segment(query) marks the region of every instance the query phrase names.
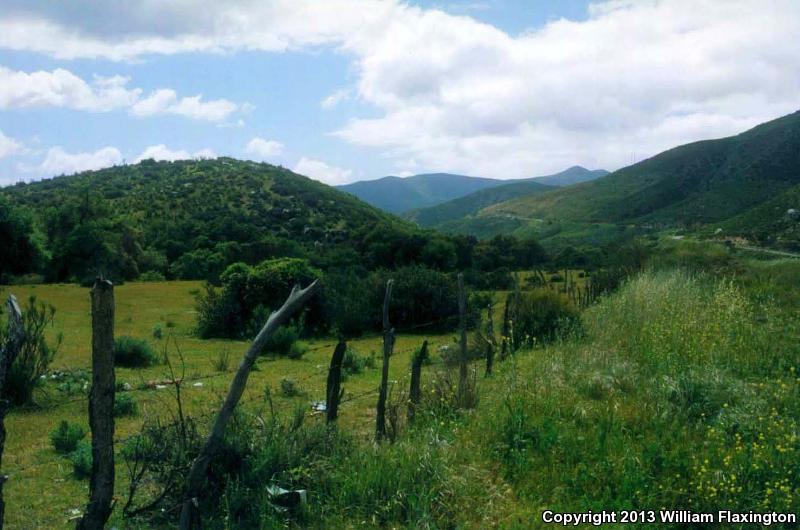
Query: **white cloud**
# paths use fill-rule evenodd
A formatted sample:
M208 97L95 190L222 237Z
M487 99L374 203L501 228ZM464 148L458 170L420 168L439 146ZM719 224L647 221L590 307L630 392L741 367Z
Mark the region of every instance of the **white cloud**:
M141 90L125 88L129 79L121 76L107 77L96 76L91 85L67 70L59 68L52 71L38 71L30 73L16 71L0 66L0 109L49 106L70 108L89 111L107 111L130 105L139 97Z
M296 165L293 170L294 172L320 181L330 185L338 185L348 183L352 174L352 170L332 166L322 161L303 157Z
M730 134L800 108L800 47L790 43L800 41L800 3L795 0L727 0L611 0L592 4L587 21L555 20L516 37L466 16L453 16L439 10L414 7L397 0L276 0L256 3L246 0L211 3L188 0L173 3L137 2L125 3L97 0L91 12L58 9L50 3L19 3L0 17L0 47L42 52L59 58L102 57L114 60L134 60L147 55L193 52L280 51L328 46L352 57L356 81L355 96L374 109L370 118L353 118L334 133L350 143L374 147L395 160L415 159L421 167L500 177L522 177L559 170L573 164L613 169L630 161L687 141ZM335 97L321 104L334 106ZM158 26L147 23L157 16Z
M340 89L335 91L320 102L320 105L323 109L328 110L335 108L339 103L349 98L351 94L350 89Z
M170 161L194 159L207 159L216 158L217 155L210 149L203 149L190 153L185 150L172 150L163 144L148 146L134 161L137 162L148 159L152 159L158 161Z
M202 96L197 96L178 98L177 93L171 89L158 89L146 98L140 100L131 107L131 114L138 117L143 117L164 114L172 114L197 119L213 121L220 121L224 120L237 110L238 106L234 103L223 99L202 102Z
M254 155L261 160L267 160L282 154L284 150L284 145L278 141L272 140L268 140L258 137L253 137L248 143L245 148L245 152L249 154Z
M378 148L398 159L413 158L423 167L499 177L521 177L555 171L575 163L612 169L628 163L634 151L639 159L684 142L736 133L758 123L800 108L800 48L785 45L800 38L800 3L777 0L767 3L670 1L616 2L596 6L586 22L555 21L538 30L515 38L465 17L456 18L434 11L413 14L414 23L398 23L370 48L357 48L360 66L359 97L384 111L378 118L351 120L335 133L349 142Z
M122 163L123 159L121 152L115 147L105 147L92 152L67 153L59 145L48 150L44 160L35 170L45 176L53 176L63 174L71 174L83 171L101 169Z
M23 149L23 145L19 142L7 136L0 130L0 159L15 154L19 152Z
M0 66L0 109L35 107L62 107L85 111L106 112L122 108L129 108L131 114L142 117L163 114L171 114L199 120L223 121L239 109L239 105L224 99L204 101L200 95L179 98L173 89L159 89L142 99L143 90L137 88L127 88L130 78L119 76L107 77L95 76L91 84L67 70L59 68L52 71L38 71L30 73L16 71Z

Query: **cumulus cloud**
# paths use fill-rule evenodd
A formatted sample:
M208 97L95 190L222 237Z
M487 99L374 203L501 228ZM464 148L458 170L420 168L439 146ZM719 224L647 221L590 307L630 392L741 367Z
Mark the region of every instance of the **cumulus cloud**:
M176 92L171 89L161 89L155 91L149 96L136 102L131 108L131 114L138 117L143 117L164 114L171 114L196 119L215 121L221 121L225 119L237 110L238 106L234 103L224 99L208 101L202 101L202 96L196 96L179 98Z
M294 172L320 181L330 185L339 185L349 182L352 172L351 170L345 169L330 165L322 161L304 157L299 160L293 170Z
M257 3L241 0L208 4L187 0L169 3L97 1L92 12L58 9L50 2L10 0L0 21L0 47L42 52L58 58L99 57L121 61L156 54L193 52L280 51L329 46L351 57L356 80L354 96L373 108L368 118L354 117L333 133L349 143L372 147L395 160L415 159L421 167L500 177L520 177L555 171L572 164L613 168L672 146L697 139L727 135L800 108L800 47L788 43L800 42L800 4L795 0L728 0L610 0L593 4L585 21L554 20L537 29L515 36L466 16L454 16L439 10L410 6L398 0L277 0ZM321 105L334 106L334 94Z
M44 160L35 170L45 176L51 176L63 174L71 174L83 171L100 169L120 164L123 160L121 152L115 147L108 146L93 152L85 152L71 153L67 152L59 145L48 150Z
M130 79L121 76L107 77L96 76L91 84L67 70L60 68L50 71L38 71L30 73L15 71L0 65L0 109L32 107L63 107L91 111L107 111L133 104L141 93L141 89L129 89L126 86Z
M190 153L185 150L172 150L163 144L148 146L134 161L137 162L148 159L152 159L158 161L170 161L194 159L211 159L217 156L213 150L206 148Z
M268 140L258 137L253 137L247 144L245 148L245 152L256 157L261 160L268 160L273 158L282 154L284 150L284 145L278 141L272 140Z
M60 68L50 71L38 71L30 73L16 71L0 66L0 109L35 107L61 107L86 111L104 112L127 107L131 114L139 117L163 114L171 114L199 120L222 121L239 109L239 105L224 99L204 101L200 95L179 98L173 89L159 89L142 99L143 90L136 88L128 88L130 78L121 76L106 77L95 76L91 84L67 70Z
M7 136L6 137L1 129L0 131L0 159L14 154L19 152L23 149L23 145L19 142Z
M612 169L627 164L632 156L644 157L681 143L736 133L756 124L800 108L800 48L784 45L800 38L800 4L778 0L758 5L751 2L612 2L595 6L586 22L556 21L517 38L467 18L454 18L436 11L416 13L414 22L392 30L373 49L361 48L359 96L384 111L378 118L352 119L334 134L350 142L375 147L397 158L413 158L425 168L468 172L497 177L521 177L558 170L574 163Z

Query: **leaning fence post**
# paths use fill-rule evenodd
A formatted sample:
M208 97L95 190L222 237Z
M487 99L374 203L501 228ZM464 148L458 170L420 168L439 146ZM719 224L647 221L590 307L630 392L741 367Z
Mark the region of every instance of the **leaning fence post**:
M413 422L421 396L421 371L422 365L428 355L428 341L425 340L420 350L416 351L412 359L409 398L407 416L409 424Z
M8 310L8 333L4 344L0 344L0 468L1 470L6 434L4 421L10 407L9 402L5 394L5 386L7 374L19 353L25 338L25 334L21 311L14 295L9 295L6 305ZM3 496L3 485L9 478L0 472L0 530L3 529L5 504Z
M459 317L460 339L459 371L458 394L459 405L463 406L466 401L468 380L467 353L467 334L466 329L467 325L466 318L466 294L464 284L463 274L458 273L458 299Z
M394 331L390 326L388 310L394 281L390 278L387 282L383 307L383 361L379 394L376 410L376 437L377 441L381 441L386 433L385 417L389 368L389 359L392 353L394 341Z
M344 339L340 339L336 346L332 356L327 380L326 391L326 423L330 423L335 422L338 416L338 407L341 395L341 372L343 359L346 351L347 346Z
M92 468L90 482L90 499L85 513L75 526L79 530L102 530L111 513L115 471L113 438L114 432L114 419L113 412L115 389L114 354L114 318L115 308L113 286L111 282L102 278L97 278L91 292L92 338L92 384L89 399L89 420L92 437Z
M208 465L218 450L223 438L226 426L241 398L244 391L252 368L258 356L272 333L287 321L294 312L303 306L318 288L318 279L304 289L295 286L281 307L270 314L267 321L251 344L238 368L225 399L215 419L211 431L198 455L193 462L186 481L186 489L180 515L179 530L190 530L198 521L197 508L199 504L198 497L205 481Z

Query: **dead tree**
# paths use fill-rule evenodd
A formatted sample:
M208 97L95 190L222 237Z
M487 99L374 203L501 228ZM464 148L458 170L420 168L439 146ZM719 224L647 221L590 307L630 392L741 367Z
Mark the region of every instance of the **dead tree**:
M262 351L267 340L272 333L287 321L295 311L302 307L318 288L317 280L304 289L295 286L282 306L270 314L269 318L252 343L238 368L223 404L215 419L212 429L201 450L193 463L186 482L186 490L180 516L179 529L190 530L198 521L197 508L199 504L197 498L203 487L209 463L219 449L227 425L244 391L252 368L258 355Z
M6 436L4 420L10 408L10 403L6 395L6 377L19 353L25 338L25 334L21 310L14 295L10 295L6 303L8 314L8 320L7 335L4 343L0 345L0 470L2 466L2 459ZM0 530L2 530L4 523L4 514L5 504L3 496L3 485L9 478L0 472Z
M341 375L342 365L347 346L345 341L341 339L336 346L332 356L328 374L326 390L326 422L329 424L335 422L338 416L338 407L341 397Z
M486 370L485 375L489 376L492 374L494 355L496 344L493 326L493 305L491 302L487 308L486 346Z
M77 530L102 530L111 513L115 471L114 464L114 417L113 413L115 389L114 354L114 316L115 310L113 284L107 280L99 278L95 281L91 294L92 336L92 384L89 397L89 422L92 435L92 466L90 482L90 499L83 517L79 519L76 526Z
M422 364L428 356L428 341L425 340L420 350L417 351L412 359L409 399L407 414L408 423L411 424L414 420L415 414L421 398L421 372Z
M392 353L394 342L394 330L391 328L389 318L389 307L393 286L393 279L388 279L386 286L385 296L383 304L383 360L381 377L381 381L378 400L376 408L376 440L380 442L386 434L386 405L388 381L389 369L389 359Z
M467 363L468 359L467 344L466 293L464 283L463 274L458 273L458 298L459 318L460 340L459 370L458 393L458 400L461 405L465 404L468 390L468 367Z

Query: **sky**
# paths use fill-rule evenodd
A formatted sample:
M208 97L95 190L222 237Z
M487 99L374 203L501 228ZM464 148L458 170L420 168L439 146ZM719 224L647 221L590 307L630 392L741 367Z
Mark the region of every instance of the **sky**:
M613 170L682 143L737 134L757 124L800 109L800 4L797 0L486 0L482 1L318 0L140 0L132 3L109 0L0 0L0 186L153 158L163 160L228 156L277 164L332 185L380 177L440 171L496 178L520 178L553 173L573 165Z

